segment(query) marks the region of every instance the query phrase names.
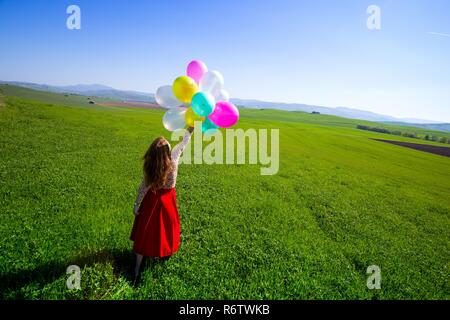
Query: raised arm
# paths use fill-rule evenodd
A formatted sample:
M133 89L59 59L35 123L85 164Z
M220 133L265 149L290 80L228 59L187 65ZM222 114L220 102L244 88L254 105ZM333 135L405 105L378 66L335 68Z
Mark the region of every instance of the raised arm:
M178 163L180 157L182 153L186 147L190 140L192 134L193 128L189 127L191 128L188 128L184 136L182 141L173 148L171 155L172 161Z

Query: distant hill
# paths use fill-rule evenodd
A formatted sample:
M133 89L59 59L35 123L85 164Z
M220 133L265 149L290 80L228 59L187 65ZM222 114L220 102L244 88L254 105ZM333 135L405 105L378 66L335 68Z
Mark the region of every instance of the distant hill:
M393 125L400 125L416 127L432 130L443 131L450 132L450 123L415 123L395 122L391 122L387 121L382 123Z
M429 124L439 123L433 121L413 119L402 119L358 109L343 107L338 107L334 108L314 105L310 105L294 103L286 103L270 102L255 100L232 99L232 102L237 105L249 108L264 109L277 109L289 111L301 111L311 113L315 111L324 114L333 115L347 118L371 121L376 122L388 122L407 123L418 122Z
M155 103L154 94L135 91L118 90L110 87L99 84L81 84L69 86L54 86L50 85L25 82L7 81L0 81L0 84L8 84L37 90L61 93L66 93L77 94L87 96L92 96L122 101Z

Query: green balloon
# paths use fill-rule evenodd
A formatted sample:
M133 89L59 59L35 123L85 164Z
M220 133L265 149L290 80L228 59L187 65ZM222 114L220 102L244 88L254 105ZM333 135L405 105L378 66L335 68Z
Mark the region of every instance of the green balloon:
M201 128L203 133L212 134L213 134L217 131L219 127L213 123L207 118L202 122L202 128Z

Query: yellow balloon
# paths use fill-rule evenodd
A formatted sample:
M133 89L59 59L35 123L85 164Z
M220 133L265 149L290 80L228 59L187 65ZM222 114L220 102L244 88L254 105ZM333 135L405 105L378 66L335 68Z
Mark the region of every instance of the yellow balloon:
M204 121L205 117L202 117L198 115L193 111L192 107L189 107L186 112L185 114L185 118L186 124L190 127L194 127L194 122L197 121Z
M187 76L181 76L174 80L174 82L172 88L174 94L177 99L184 103L190 103L194 94L198 92L198 87L195 81L191 78Z

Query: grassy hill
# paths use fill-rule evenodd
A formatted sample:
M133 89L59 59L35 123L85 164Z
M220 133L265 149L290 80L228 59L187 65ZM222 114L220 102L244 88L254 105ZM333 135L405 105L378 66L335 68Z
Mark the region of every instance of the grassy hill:
M355 129L356 125L366 122L329 116L266 110L242 110L239 128L280 128L280 169L276 176L260 176L259 165L180 165L177 186L177 194L182 233L182 244L179 252L167 261L148 261L139 287L130 286L130 280L134 259L128 238L133 220L132 206L141 177L141 157L154 137L162 134L169 136L160 123L164 111L102 107L86 104L85 98L33 92L29 90L2 86L6 104L0 111L0 200L2 222L0 226L0 297L6 299L196 299L200 298L237 299L449 299L450 223L450 158L370 140L387 135ZM66 289L66 268L73 263L82 268L81 291ZM382 290L368 290L366 268L371 265L379 265L382 275ZM399 140L419 142L399 136Z
M104 109L104 107L89 104L88 96L84 96L75 94L62 94L32 89L11 85L6 85L2 84L4 85L0 85L0 90L4 95L11 96L19 97L36 101L39 101L48 104L64 105L69 106L89 107L100 108ZM102 98L98 97L90 97L97 102L106 102L113 101L110 99Z
M266 120L272 122L276 121L283 122L298 122L310 124L315 124L321 126L329 126L338 127L355 128L359 125L363 125L380 128L385 128L394 131L398 131L411 133L415 133L418 137L422 138L426 135L450 138L450 132L440 131L435 130L396 124L390 124L354 119L343 118L331 115L305 113L303 112L296 112L282 111L270 109L263 110L251 109L242 109L241 114L250 119L254 119L256 121ZM419 143L445 146L447 145L437 142L407 138L400 136L381 134L380 137L389 138L393 138L400 141L409 141Z
M386 122L386 124L394 125L398 125L399 124L408 126L419 127L424 128L430 130L445 131L450 132L450 123L432 123L426 124L428 123L422 124L407 124L395 122Z

